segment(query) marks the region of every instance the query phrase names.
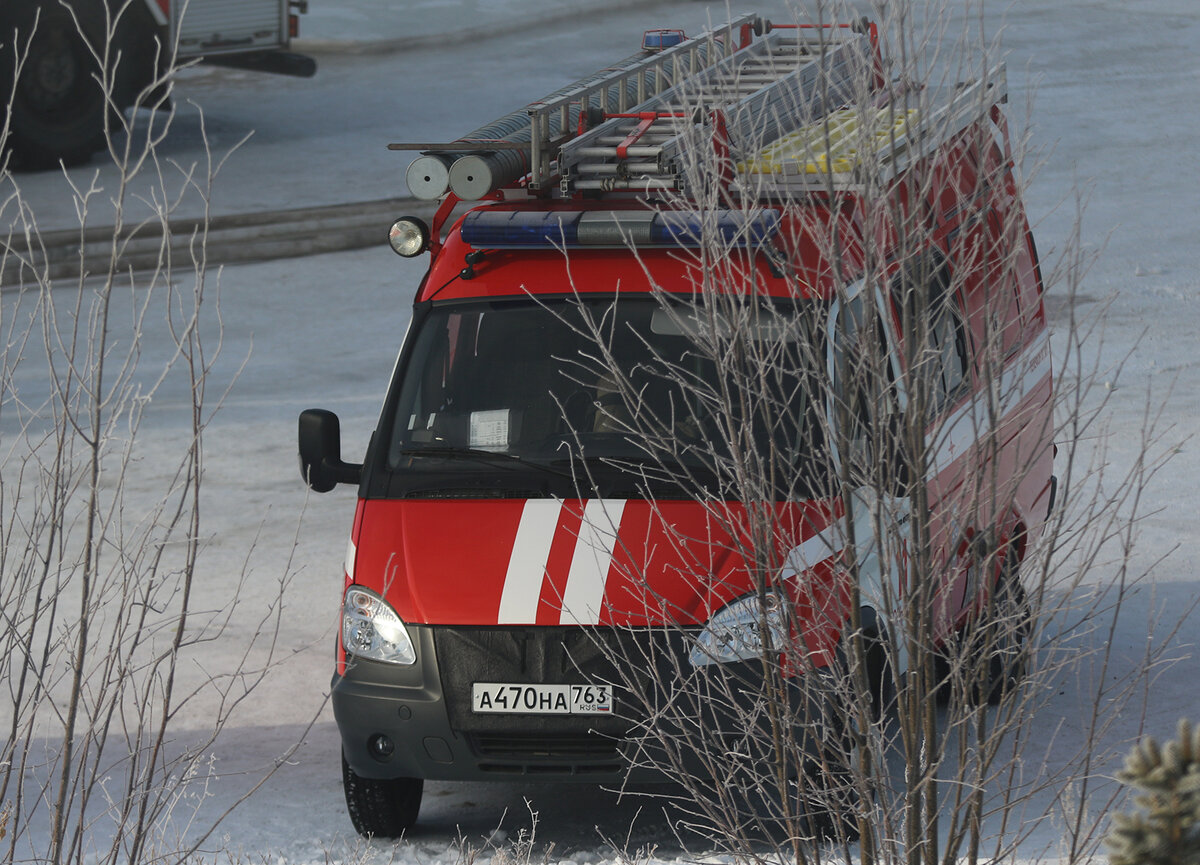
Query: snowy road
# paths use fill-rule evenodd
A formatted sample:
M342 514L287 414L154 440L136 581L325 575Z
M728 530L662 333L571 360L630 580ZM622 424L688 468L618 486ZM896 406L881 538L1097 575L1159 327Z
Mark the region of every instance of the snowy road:
M216 750L219 771L233 773L212 786L211 814L247 783L253 769L271 764L314 716L318 720L289 764L225 823L214 843L284 862L346 861L370 847L378 861L453 862L457 835L475 845L503 820L509 833L528 824L524 796L540 814L538 841L556 843L555 857L587 862L608 858L593 826L630 848L669 841L651 813L588 787L429 785L421 825L408 843L364 843L355 838L343 810L334 724L322 701L328 687L335 612L354 493L348 488L306 500L294 457L296 414L317 404L340 412L347 455L363 452L423 267L381 248L226 268L221 278L226 343L217 378L228 382L246 361L207 440L205 591L217 601L248 559L248 606L265 603L292 559L282 651L287 658L240 714ZM1035 84L1031 145L1045 158L1027 200L1043 256L1052 262L1074 220L1074 189L1087 191L1084 246L1103 252L1083 285L1083 314L1119 291L1108 310L1104 355L1115 361L1141 342L1113 389L1114 462L1130 461L1148 384L1160 400L1174 387L1165 411L1181 439L1200 421L1200 366L1195 349L1200 317L1200 51L1200 17L1193 0L1018 0L1003 7L1014 121L1020 125L1026 85ZM257 77L230 70L189 71L180 86L180 111L162 154L184 166L202 158L199 104L211 143L219 150L253 134L227 161L212 203L219 214L358 201L400 195L407 156L385 150L391 140L446 140L629 53L644 27L700 27L709 4L674 2L573 24L559 23L499 39L393 53L320 52L318 77L309 81ZM1200 589L1200 558L1195 550L1200 450L1189 441L1150 492L1162 510L1144 524L1136 561L1144 565L1179 544L1159 573L1158 588L1135 599L1137 610L1186 607ZM1168 735L1181 715L1200 720L1192 651L1200 621L1194 614L1181 631L1175 654L1188 659L1156 680L1146 728ZM75 214L64 180L51 174L21 178L22 185L45 228L66 228ZM149 417L147 457L168 446L185 419L166 398ZM1117 634L1121 662L1133 668L1145 643L1145 617L1134 616ZM1076 708L1065 698L1038 729L1050 736ZM230 660L218 643L203 660L210 669ZM1000 5L986 16L992 36L1001 22ZM1117 732L1134 736L1140 720L1131 716ZM758 6L782 20L776 1Z

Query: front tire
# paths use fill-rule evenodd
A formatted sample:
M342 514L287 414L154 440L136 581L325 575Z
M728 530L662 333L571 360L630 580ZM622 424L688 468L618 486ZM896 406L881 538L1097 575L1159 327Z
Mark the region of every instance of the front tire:
M874 746L867 743L875 739L875 734L857 727L863 723L883 731L894 722L897 709L897 692L890 639L883 619L871 606L862 606L859 616L867 693L863 695L850 673L851 646L847 645L845 636L838 653L835 694L854 703L865 700L870 710L866 719L854 711L843 715L831 706L831 714L839 714L844 728L832 745L825 743L826 759L811 765L810 775L818 784L817 808L808 811L808 823L820 836L838 841L850 841L859 839L859 816L871 803L874 791L864 794L864 784L870 788L860 770L858 748ZM838 720L831 716L829 725L837 724Z
M401 836L414 825L417 819L423 794L423 780L419 778L372 779L359 776L350 766L342 754L342 774L347 810L355 830L363 837L396 838Z

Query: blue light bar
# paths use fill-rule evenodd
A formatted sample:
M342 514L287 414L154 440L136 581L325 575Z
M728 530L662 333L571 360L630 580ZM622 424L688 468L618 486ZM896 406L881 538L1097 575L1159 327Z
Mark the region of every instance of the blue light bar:
M644 32L642 44L642 50L651 52L661 51L682 43L686 38L684 31L677 29L652 29Z
M582 211L566 212L497 211L483 210L469 212L464 219L460 233L464 242L476 248L501 247L533 247L578 246L578 225Z
M779 213L771 209L752 214L741 211L720 210L713 212L691 211L668 211L656 214L651 236L653 245L686 246L699 246L705 237L719 237L721 244L738 247L757 247L763 245L779 230Z
M695 247L714 240L726 246L745 248L760 247L778 232L780 216L777 210L764 210L753 213L730 210L704 211L524 211L478 210L465 215L460 232L462 240L474 248L637 247Z

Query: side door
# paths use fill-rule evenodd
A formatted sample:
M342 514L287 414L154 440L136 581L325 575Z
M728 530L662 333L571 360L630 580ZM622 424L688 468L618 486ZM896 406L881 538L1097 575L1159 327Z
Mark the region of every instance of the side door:
M933 581L927 588L933 605L934 637L943 637L958 624L967 602L979 593L980 573L972 558L994 520L994 504L987 495L993 451L988 447L989 429L994 429L994 420L989 420L985 400L978 399L974 341L963 300L964 288L945 258L931 252L895 274L889 286L895 324L903 344L904 384L910 396L909 438L920 439L921 455L914 460L925 524L920 534L928 540L919 569Z
M853 530L854 552L861 603L874 609L886 624L908 589L909 549L911 541L911 460L902 442L908 399L903 381L900 346L888 299L878 287L860 279L846 288L831 307L827 333L829 386L826 416L833 489L840 491L845 507L847 530ZM898 671L905 667L904 657L895 659Z

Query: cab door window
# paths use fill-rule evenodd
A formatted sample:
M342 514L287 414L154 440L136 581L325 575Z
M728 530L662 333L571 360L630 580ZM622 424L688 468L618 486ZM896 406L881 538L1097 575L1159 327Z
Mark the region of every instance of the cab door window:
M953 295L945 294L931 307L928 332L931 352L934 358L933 371L935 381L936 405L940 407L952 401L964 388L967 377L965 343L965 335L961 317Z
M850 288L845 299L836 304L831 317L829 338L832 388L830 421L836 448L843 461L848 461L854 472L864 473L864 481L886 467L890 473L902 469L899 460L895 437L900 424L902 402L897 386L896 356L879 308L880 297L860 284Z
M929 414L936 415L954 403L969 386L968 357L968 339L964 323L964 316L957 292L950 290L950 277L946 263L921 263L902 271L893 279L892 294L896 303L903 339L914 341L909 356L911 366L910 375L925 381Z

